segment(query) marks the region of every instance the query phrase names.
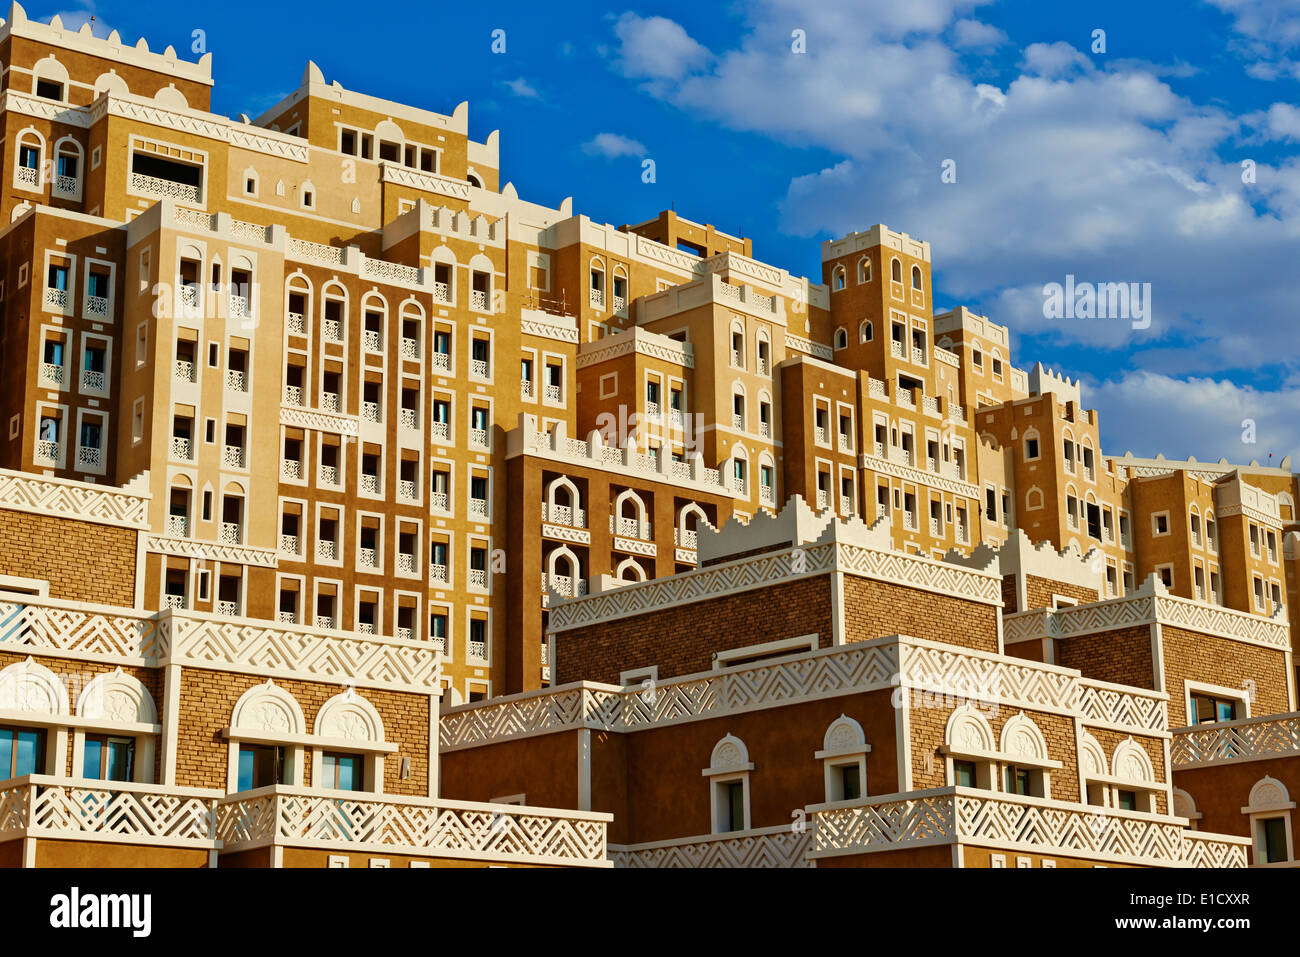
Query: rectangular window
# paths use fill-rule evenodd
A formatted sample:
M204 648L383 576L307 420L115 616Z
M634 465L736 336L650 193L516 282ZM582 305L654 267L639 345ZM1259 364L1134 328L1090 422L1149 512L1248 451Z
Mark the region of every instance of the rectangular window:
M1286 823L1284 818L1279 817L1261 819L1257 823L1257 843L1262 859L1259 863L1271 863L1288 861L1286 842Z
M1191 695L1194 724L1210 723L1236 720L1238 703L1235 699L1222 698L1209 695L1195 693Z
M961 760L956 760L954 763L954 779L957 786L973 788L978 786L974 762Z
M720 784L724 801L722 831L728 832L742 830L744 826L744 784L741 780Z
M87 735L84 744L83 777L88 779L127 782L133 780L135 743L134 739L128 738Z
M1117 789L1116 794L1116 804L1119 809L1133 811L1137 809L1136 792L1131 790Z
M45 731L41 729L8 727L0 729L0 779L4 779L26 775L44 773L45 755Z
M331 752L323 752L318 786L328 789L351 791L362 791L362 760L360 755Z
M854 800L861 797L860 766L856 763L849 765L845 765L837 769L840 777L842 800Z
M288 784L284 757L285 749L281 746L257 745L240 745L238 760L238 791L245 791L276 784Z

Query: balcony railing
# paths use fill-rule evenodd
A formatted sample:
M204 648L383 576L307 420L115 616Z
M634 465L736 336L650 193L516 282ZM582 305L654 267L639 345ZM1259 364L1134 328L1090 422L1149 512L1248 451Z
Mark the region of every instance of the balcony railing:
M109 312L109 300L107 297L92 295L87 295L85 311L87 315L101 317L107 316Z
M521 399L525 401L532 401L535 397L534 383L530 380L521 380Z
M286 406L303 407L303 390L301 386L284 385L283 390L283 401Z
M243 468L245 464L244 454L244 450L241 446L225 445L223 452L223 462L226 467L235 468Z
M542 502L542 521L569 527L585 529L587 527L585 510L564 505L550 505Z
M433 298L436 303L448 304L451 302L450 292L448 283L440 282L435 282L433 286Z
M67 309L69 298L67 290L47 287L44 292L44 305L58 309Z
M365 330L363 336L363 345L366 351L373 352L378 352L382 351L382 340L381 333L377 330Z
M245 372L234 369L226 369L226 375L225 386L227 391L241 393L247 391L247 381Z
M183 610L186 606L185 596L176 594L165 594L163 597L163 609Z
M333 616L327 615L316 615L314 618L316 628L329 630L335 628L335 620Z
M39 188L40 184L40 172L37 167L19 166L17 169L17 180L19 184L32 188Z
M360 479L360 490L364 493L374 495L380 494L380 487L379 476L376 474L362 472Z
M238 545L242 544L242 526L238 523L222 522L220 528L220 543L227 545Z
M374 568L378 567L376 549L363 547L358 549L358 565L365 568Z
M278 623L292 625L298 623L298 615L296 611L282 610L278 610L276 619Z
M487 574L485 569L480 569L470 568L468 571L468 582L471 587L487 588Z
M470 372L472 377L480 379L488 379L488 360L480 359L470 359Z
M61 364L47 363L42 363L40 367L40 378L45 381L54 383L60 387L64 384L64 368Z
M413 430L418 428L418 414L417 410L412 408L403 407L399 409L399 423L401 427Z
M196 381L196 372L195 365L192 361L177 359L174 365L174 377L175 381L185 383L192 383Z
M402 359L415 360L419 359L419 346L417 340L409 337L403 337L400 342L400 346L399 353Z
M841 453L850 454L852 453L852 439L847 435L840 432L838 439L838 448Z
M586 580L558 574L548 574L544 572L542 576L542 592L552 591L564 597L579 597L587 594L588 585Z
M338 393L328 392L322 392L320 402L320 407L322 411L333 413L338 413L340 410L340 397Z
M472 309L482 312L489 312L489 297L487 291L473 290L470 296L470 304Z
M900 341L896 340L891 340L891 355L896 358L905 358L906 353L904 344Z
M327 561L337 561L338 554L337 543L332 540L326 540L322 539L317 541L316 556L318 560Z
M698 535L697 530L689 529L685 530L681 529L674 529L674 543L676 547L693 550L697 549Z
M77 453L77 464L78 468L90 469L98 469L102 467L103 461L103 453L101 449L93 446L79 446Z
M775 490L773 486L768 485L760 486L760 503L764 505L775 506Z
M474 428L469 429L469 441L470 445L480 448L488 448L488 434L486 429Z
M412 553L400 552L397 555L397 570L399 573L414 574L416 570L415 565L415 557Z
M299 555L300 551L300 537L296 535L281 534L279 538L279 549L280 553L293 556Z
M106 374L102 371L87 369L81 371L80 387L82 391L104 392L106 389Z
M561 387L556 384L547 384L544 386L543 397L547 402L558 403L561 401Z
M36 460L54 464L58 462L61 452L61 446L59 442L48 440L38 440L35 447L34 456Z
M377 423L381 421L380 407L377 402L363 401L361 411L363 420L368 422Z
M431 357L431 365L432 369L440 371L449 371L450 367L450 354L443 352L434 352Z
M733 429L744 431L744 418L743 414L733 412L732 419L732 425Z
M129 180L129 189L135 193L141 193L159 198L169 198L177 201L198 204L201 200L201 191L200 187L151 176L135 172L131 172Z
M337 466L327 465L320 465L318 468L318 484L325 486L337 486L339 483L339 471Z
M471 517L486 518L488 514L488 503L486 499L471 498L469 501L469 507L468 512Z
M231 294L229 297L229 313L232 318L245 318L251 315L250 303L248 298L241 295Z
M399 480L397 489L399 497L407 500L414 501L417 496L416 490L417 486L416 482L411 480Z
M590 307L597 309L603 309L605 302L604 292L600 289L594 288L590 290Z
M173 436L171 442L171 457L175 459L186 461L192 460L192 447L190 439L186 437Z
M622 313L626 311L627 302L626 297L615 294L612 299L613 310L617 313Z
M443 512L450 512L449 493L442 491L432 491L431 496L430 505L433 510Z
M297 481L302 479L303 474L301 461L294 459L282 459L281 464L281 479Z
M323 331L325 340L331 342L342 342L342 330L341 321L336 319L325 319L323 322Z
M236 617L239 613L238 603L234 601L218 601L215 605L215 614L228 617Z
M295 335L304 335L306 327L305 317L303 313L291 312L287 314L286 325L288 333Z
M431 434L434 439L439 439L445 441L449 441L450 430L448 421L435 421L431 423Z
M472 639L467 642L469 657L481 660L486 660L486 641Z
M181 538L188 537L189 532L188 517L185 515L169 515L167 518L167 534L172 537L176 537Z
M430 563L430 581L432 582L445 584L449 583L448 570L448 566L445 564Z

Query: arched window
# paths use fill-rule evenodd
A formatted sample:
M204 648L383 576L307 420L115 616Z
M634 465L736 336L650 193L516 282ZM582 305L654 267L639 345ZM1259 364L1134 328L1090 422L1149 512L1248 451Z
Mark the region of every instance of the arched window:
M869 320L864 320L860 323L859 330L859 339L861 343L871 342L874 334L873 323Z
M847 331L842 327L835 329L834 338L834 350L841 350L847 347L848 343L848 338Z
M56 142L54 149L54 166L51 187L54 195L72 199L79 198L81 191L83 156L81 144L71 137L64 137Z
M627 488L617 496L614 504L616 525L614 530L619 536L648 540L650 531L646 504L636 492Z
M891 264L891 277L893 282L902 283L902 269L900 260L897 258L893 258Z
M1154 794L1164 788L1156 781L1151 759L1144 748L1130 736L1118 744L1111 758L1111 769L1114 782L1112 789L1112 805L1121 809L1151 812L1156 810Z
M846 284L846 271L843 265L841 264L834 267L832 274L832 291L839 291L844 289Z
M744 742L729 733L718 741L711 753L709 766L701 772L709 780L711 811L714 833L726 833L750 829L750 774L754 768Z
M871 750L865 739L865 734L860 724L854 719L843 714L830 724L824 736L822 750L815 752L815 758L823 761L826 798L827 802L855 800L867 795L866 756Z
M858 261L858 284L870 282L872 277L872 269L871 260L865 256Z
M966 704L954 710L947 723L944 740L947 750L947 778L950 785L992 790L994 782L994 762L990 756L996 754L997 746L993 731L986 718L970 705Z
M581 499L578 487L565 476L560 476L550 482L547 487L547 520L559 524L572 527L586 528L585 516L581 508Z
M15 187L32 191L41 191L44 183L43 166L46 143L40 133L30 127L20 132L16 139Z
M1040 730L1033 720L1021 712L1009 719L1004 726L1001 737L1001 752L1006 758L1003 769L1005 789L1009 793L1046 798L1050 796L1050 782L1047 767L1050 761L1045 740Z
M615 571L615 578L621 581L634 582L643 582L647 580L645 569L633 558L629 557L620 562Z
M1252 787L1246 807L1242 808L1242 813L1249 816L1253 839L1254 865L1281 864L1294 861L1294 852L1291 819L1296 804L1290 798L1288 789L1282 782L1270 776L1265 776Z
M920 290L922 287L922 271L918 265L913 265L911 273L911 284L913 290Z
M354 689L349 689L327 700L317 714L313 730L314 736L348 742L337 750L312 747L312 787L329 790L379 791L383 780L385 731L382 719L375 706Z
M231 714L228 751L228 790L232 792L247 790L277 784L300 786L303 780L303 745L293 743L293 739L307 734L307 727L302 708L292 694L269 679L264 683L251 687L238 699ZM284 740L283 746L272 743L277 738Z

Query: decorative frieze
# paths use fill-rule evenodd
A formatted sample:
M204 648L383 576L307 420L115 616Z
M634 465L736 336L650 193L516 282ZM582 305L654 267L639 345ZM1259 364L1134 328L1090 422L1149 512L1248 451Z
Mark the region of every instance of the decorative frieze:
M117 488L0 469L0 509L9 509L82 521L142 528L148 528L148 507L150 499L146 472L123 488Z

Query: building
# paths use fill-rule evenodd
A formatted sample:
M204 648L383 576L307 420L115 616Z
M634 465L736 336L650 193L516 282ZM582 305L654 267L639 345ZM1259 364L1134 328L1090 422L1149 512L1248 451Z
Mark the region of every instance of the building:
M822 277L810 280L756 259L752 241L668 212L619 228L521 198L501 167L499 132L474 141L466 102L444 114L347 90L309 62L297 89L257 119L211 113L212 63L28 18L17 3L0 29L0 115L7 147L0 156L1 542L13 685L66 686L33 718L12 690L11 768L53 777L10 794L30 814L41 796L93 780L123 785L104 800L132 802L130 786L166 789L209 827L177 861L313 864L331 857L249 839L247 822L273 814L310 816L322 789L370 792L386 809L374 820L461 814L475 822L551 814L556 844L446 846L331 831L321 848L343 859L606 864L606 824L619 847L694 838L623 819L641 812L590 783L554 790L557 810L536 807L537 785L466 786L460 770L507 742L460 740L450 728L571 695L574 681L624 688L704 673L742 646L829 662L839 654L888 663L944 650L1059 686L1061 696L997 697L1025 712L1050 746L1025 779L1081 816L1141 804L1165 849L1142 863L1237 862L1237 843L1186 835L1175 819L1165 747L1170 726L1200 715L1185 682L1206 686L1207 712L1222 720L1295 708L1288 605L1295 593L1296 475L1280 467L1105 456L1099 418L1064 374L1014 367L1007 329L962 307L935 313L930 244L879 224L821 246ZM872 568L826 566L718 605L746 626L741 640L639 638L635 628L680 627L681 610L617 605L759 570L732 542L773 554L772 521L798 526L783 545L804 557L851 551ZM925 777L873 748L859 793L911 794L954 785L934 769L970 765L941 729L913 730L880 709L874 680L844 687L860 726L927 753ZM83 712L66 676L122 667L136 710L125 725ZM36 816L14 840L10 861L102 860ZM1149 776L1082 775L1091 733L1111 768L1120 730L1149 758ZM1111 696L1147 712L1148 723L1098 717L1080 699ZM827 818L806 782L778 794L811 825ZM975 864L993 846L954 832L945 860ZM1001 780L1006 753L991 747L967 780ZM1059 860L1121 862L1123 851L1088 846ZM599 773L635 775L656 762L630 753ZM845 843L806 860L859 861L861 848ZM275 794L254 800L242 785L266 775ZM347 749L321 727L342 723L358 735ZM275 720L276 735L255 735L239 720ZM239 777L243 740L250 743L253 778Z

